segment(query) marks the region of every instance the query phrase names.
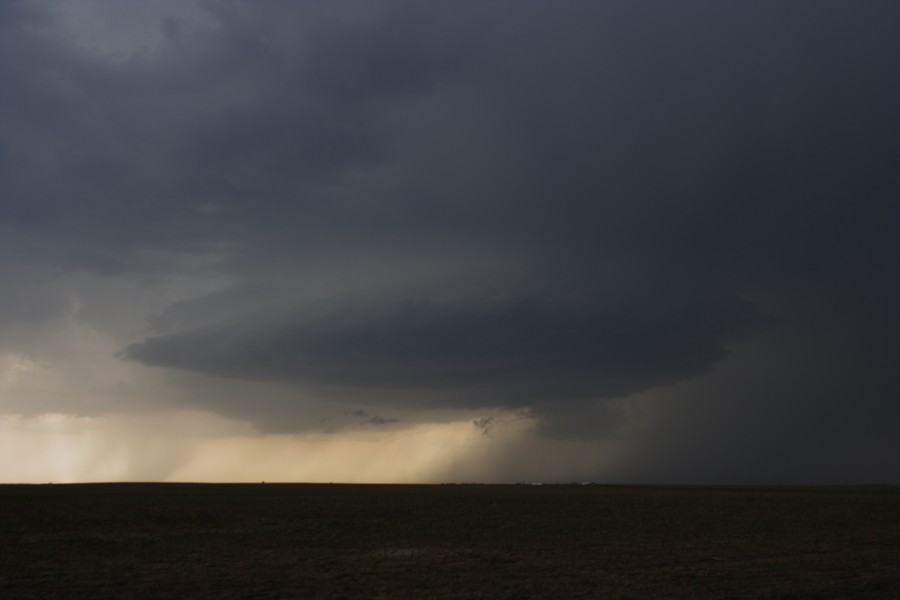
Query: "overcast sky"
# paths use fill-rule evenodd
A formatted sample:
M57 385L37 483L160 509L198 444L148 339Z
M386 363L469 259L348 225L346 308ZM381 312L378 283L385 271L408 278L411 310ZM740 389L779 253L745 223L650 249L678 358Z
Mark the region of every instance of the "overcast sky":
M6 0L0 11L0 481L132 479L375 481L564 481L726 483L900 483L900 35L900 4L892 1L694 2L252 2L248 0Z

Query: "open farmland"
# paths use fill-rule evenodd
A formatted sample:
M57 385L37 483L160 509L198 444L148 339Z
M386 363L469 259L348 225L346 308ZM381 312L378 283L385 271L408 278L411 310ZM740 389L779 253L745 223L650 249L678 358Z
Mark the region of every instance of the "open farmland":
M900 598L900 488L722 488L547 485L543 486L441 485L303 485L97 484L83 485L0 486L0 598L504 598L549 597L825 597Z

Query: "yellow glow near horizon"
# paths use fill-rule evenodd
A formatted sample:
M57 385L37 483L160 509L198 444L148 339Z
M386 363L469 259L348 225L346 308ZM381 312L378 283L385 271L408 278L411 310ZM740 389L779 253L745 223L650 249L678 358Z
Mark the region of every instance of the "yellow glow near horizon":
M222 420L206 415L185 412L174 416L108 417L81 417L58 414L47 414L29 417L9 416L0 417L0 481L21 483L139 480L162 480L204 438L215 434L215 425L222 427Z
M512 419L487 436L467 420L442 423L422 423L391 430L347 430L334 433L260 434L246 423L228 420L208 413L182 412L138 417L76 417L56 414L33 417L0 417L0 482L21 483L116 481L272 482L419 483L450 481L510 481L547 479L561 481L575 480L608 464L614 452L587 442L543 439L533 434L534 421L526 418Z
M446 469L461 455L475 450L481 441L470 421L436 425L427 424L390 432L367 432L357 431L334 434L314 434L298 436L278 435L259 437L233 437L210 441L198 449L188 462L172 474L170 481L188 481L202 479L208 481L263 480L267 481L350 482L413 482L432 481L435 473Z
M185 413L164 418L76 417L54 414L35 417L7 417L0 419L1 447L0 480L7 482L57 482L146 480L163 481L332 481L353 482L376 481L405 482L432 481L435 475L451 468L462 456L481 450L491 441L466 421L443 424L423 424L392 431L348 431L329 434L265 435L255 434L247 425L200 413ZM172 422L179 424L173 432Z

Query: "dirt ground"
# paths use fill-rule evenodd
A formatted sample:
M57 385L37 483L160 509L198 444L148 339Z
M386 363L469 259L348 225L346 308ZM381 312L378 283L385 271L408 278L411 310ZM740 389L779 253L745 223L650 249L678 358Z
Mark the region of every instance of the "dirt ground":
M900 598L900 487L764 488L633 487L561 485L528 486L450 485L435 486L128 484L0 486L0 598L605 598Z

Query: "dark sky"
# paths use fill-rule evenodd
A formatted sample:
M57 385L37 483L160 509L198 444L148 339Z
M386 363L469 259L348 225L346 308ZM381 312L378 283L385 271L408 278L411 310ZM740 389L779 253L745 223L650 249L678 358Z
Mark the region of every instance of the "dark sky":
M197 0L180 2L8 1L0 6L0 412L27 419L51 413L86 418L199 411L253 426L259 436L387 428L400 434L416 425L463 419L490 438L497 424L525 418L531 428L479 468L467 471L464 457L452 473L504 480L543 444L578 444L588 452L618 449L601 467L573 467L569 454L545 462L535 476L651 482L900 482L900 276L900 4L893 2L268 2Z

